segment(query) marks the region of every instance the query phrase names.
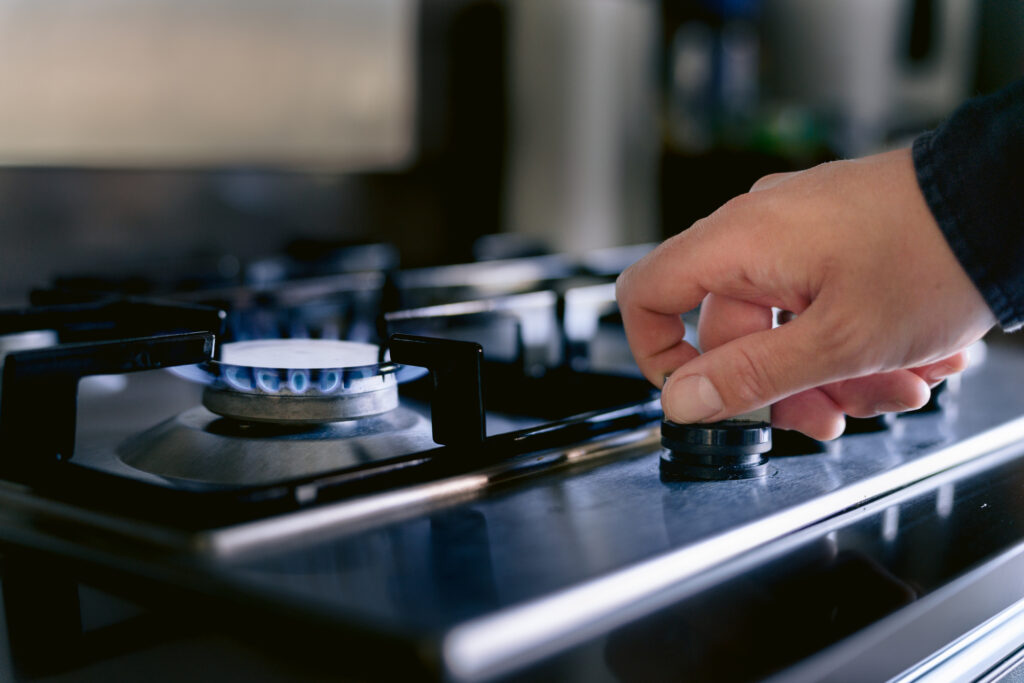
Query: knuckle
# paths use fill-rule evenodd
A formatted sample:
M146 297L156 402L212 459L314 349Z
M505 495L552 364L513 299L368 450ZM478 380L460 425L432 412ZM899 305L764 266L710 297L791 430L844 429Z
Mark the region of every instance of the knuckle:
M710 237L714 235L719 238L724 237L735 237L737 233L750 228L755 222L746 219L757 212L757 200L748 195L739 195L728 200L710 215L696 221L687 232L690 239L697 240Z
M717 221L718 211L717 213L696 220L681 236L689 241L698 240L709 231L712 230Z
M729 222L749 240L778 240L785 230L790 228L792 214L796 210L793 200L770 193L763 192L743 194L733 198L720 209L725 212Z
M757 205L761 203L762 199L761 197L747 193L738 195L731 198L719 209L719 212L730 217L742 214L746 211L753 205Z
M757 191L770 184L784 174L780 173L772 173L761 177L754 182L750 189L751 193Z

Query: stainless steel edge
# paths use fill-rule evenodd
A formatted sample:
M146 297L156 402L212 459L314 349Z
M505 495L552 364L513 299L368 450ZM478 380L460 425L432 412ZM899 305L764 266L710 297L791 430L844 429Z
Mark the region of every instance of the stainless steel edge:
M1008 591L1002 589L997 596L985 590L988 584L997 583L1005 589L1015 587L1024 595L1024 542L1005 551L928 595L828 648L768 679L767 683L835 682L840 683L851 680L887 680L904 675L936 657L943 659L942 651L951 644L955 645L965 637L1014 605L1015 597L1004 598ZM954 677L931 680L969 680ZM960 624L964 621L974 622L965 627Z
M1022 671L1024 671L1024 648L1022 648L1000 663L981 677L976 679L976 683L994 683L998 681L1019 681Z
M95 532L111 534L129 542L198 554L210 558L231 556L272 544L278 550L286 544L299 544L327 531L351 531L420 514L433 505L457 502L476 495L490 485L567 466L627 456L633 451L646 452L657 443L658 431L653 428L616 434L567 450L559 449L513 459L470 473L397 490L363 496L282 515L196 533L179 531L133 519L87 510L33 494L23 486L0 482L0 538L5 523L46 524L50 529L65 523L80 527L83 523Z
M646 429L612 436L568 450L542 452L529 457L518 458L467 474L414 486L395 491L371 495L275 517L209 531L196 536L193 544L196 549L220 557L236 555L272 543L279 550L284 544L301 543L328 530L335 531L342 529L348 532L421 514L432 505L457 502L476 495L490 485L541 471L547 472L559 467L600 460L615 456L622 457L637 449L647 449L659 439L657 429Z
M46 525L48 529L58 528L63 521L73 523L78 530L84 527L128 538L145 546L170 547L183 547L189 544L189 533L140 521L87 510L77 506L50 499L41 498L26 487L8 482L0 482L0 537L5 537L3 527L9 524L21 526L28 520L31 526Z
M455 680L475 680L497 676L557 652L679 599L679 587L706 571L782 537L883 496L1006 447L1024 438L1024 418L1018 418L988 431L905 464L752 523L571 588L467 622L451 630L443 644L444 658Z
M936 655L892 679L893 683L944 683L950 681L964 681L977 679L1024 646L1024 598L969 632Z

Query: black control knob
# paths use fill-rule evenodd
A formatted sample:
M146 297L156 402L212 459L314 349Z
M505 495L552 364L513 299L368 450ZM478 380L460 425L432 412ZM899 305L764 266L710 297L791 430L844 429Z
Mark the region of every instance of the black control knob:
M885 413L874 416L862 418L850 417L846 416L846 425L843 435L861 434L879 432L891 429L896 423L897 415L893 413Z
M761 477L766 475L768 459L763 455L772 448L771 427L767 421L735 418L714 423L700 424L680 424L665 420L662 424L662 444L666 450L662 453L660 466L662 480L729 480Z
M829 452L835 442L822 442L797 431L772 428L772 448L770 452L770 457L780 457L810 455Z

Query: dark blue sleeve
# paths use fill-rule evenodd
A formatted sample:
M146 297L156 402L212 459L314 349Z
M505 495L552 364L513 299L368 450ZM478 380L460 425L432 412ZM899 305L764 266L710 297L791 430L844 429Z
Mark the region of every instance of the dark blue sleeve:
M913 157L918 181L927 203L957 258L981 293L1003 328L1009 330L1024 326L1024 79L994 94L966 102L939 128L916 138L913 147Z

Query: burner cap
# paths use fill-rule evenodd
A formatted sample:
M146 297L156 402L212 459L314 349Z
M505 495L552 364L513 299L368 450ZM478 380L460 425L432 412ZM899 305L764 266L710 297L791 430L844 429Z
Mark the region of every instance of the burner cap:
M379 347L374 344L337 340L313 339L264 339L226 343L220 347L220 362L227 365L256 368L308 369L349 368L372 366L378 363Z
M708 424L680 424L665 420L662 424L662 445L667 449L661 456L661 477L667 480L722 480L756 478L767 475L767 458L762 455L771 449L771 428L768 423L757 420L733 419Z
M387 412L399 406L394 363L377 363L379 350L376 345L336 340L274 339L229 343L221 347L221 360L208 362L204 369L213 377L203 394L203 404L211 411L225 417L246 421L292 424L317 424L360 418Z

